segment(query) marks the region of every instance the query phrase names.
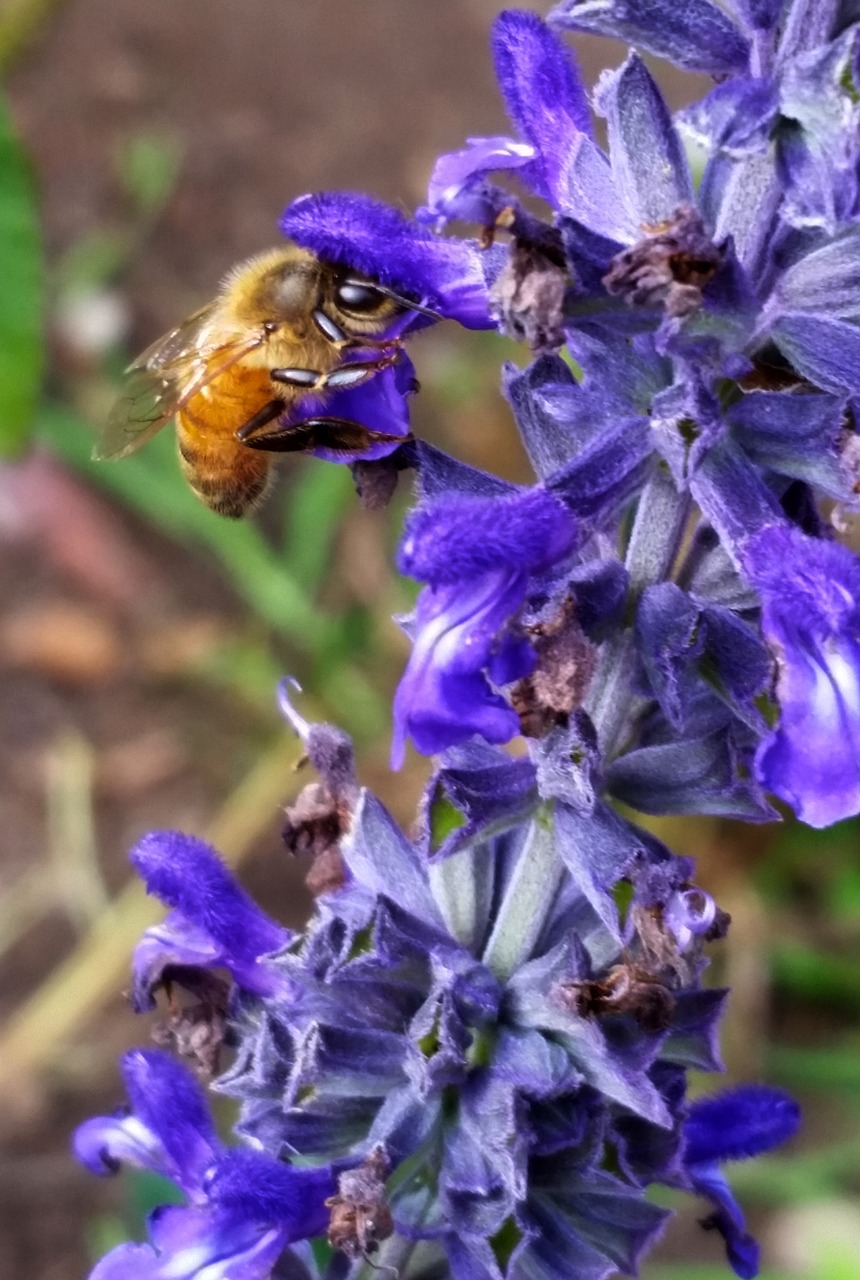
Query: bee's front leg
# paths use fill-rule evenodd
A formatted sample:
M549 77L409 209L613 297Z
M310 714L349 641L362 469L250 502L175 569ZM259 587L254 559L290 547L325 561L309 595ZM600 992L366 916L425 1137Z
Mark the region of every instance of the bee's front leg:
M397 337L385 338L377 338L359 335L348 335L333 319L320 309L316 309L312 314L313 321L320 333L334 346L341 350L366 348L371 349L389 349L400 344L401 339Z

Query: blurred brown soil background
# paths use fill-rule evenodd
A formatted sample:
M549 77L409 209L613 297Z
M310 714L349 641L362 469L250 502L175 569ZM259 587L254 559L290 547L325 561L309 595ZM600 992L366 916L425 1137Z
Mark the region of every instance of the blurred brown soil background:
M127 215L116 166L117 151L138 131L160 131L176 140L182 154L177 189L116 282L117 336L139 349L211 295L219 276L234 261L277 242L277 218L285 202L302 192L331 186L367 189L407 209L420 203L435 156L471 135L506 131L488 52L488 28L499 6L492 0L67 0L17 58L7 82L14 117L36 166L49 262L56 265L93 232L122 228ZM0 1014L9 1016L41 985L128 877L125 850L145 829L175 826L202 833L270 736L275 717L186 677L197 659L226 634L254 625L223 575L205 554L178 546L45 456L38 455L0 475L0 882L13 935L3 954ZM0 1278L71 1280L88 1272L91 1222L117 1202L118 1189L81 1173L67 1156L69 1131L79 1119L121 1101L115 1056L150 1033L145 1020L133 1020L119 989L36 1075L9 1081L0 1119ZM524 474L512 426L496 393L462 411L433 384L454 346L475 341L441 329L420 340L414 353L425 390L418 405L419 429L471 461L511 475ZM274 803L262 817L241 876L273 913L296 925L307 908L301 868L287 863L278 845L279 811ZM377 577L385 589L389 549L377 523L358 514L330 570L338 593L371 596ZM364 775L407 822L422 773L393 780L384 773L385 741L364 760ZM97 866L67 872L62 844L83 793L95 796L95 828L79 841L97 850ZM57 331L50 380L60 393L86 381L86 360ZM580 47L588 81L612 51L584 40ZM284 766L283 803L300 784Z

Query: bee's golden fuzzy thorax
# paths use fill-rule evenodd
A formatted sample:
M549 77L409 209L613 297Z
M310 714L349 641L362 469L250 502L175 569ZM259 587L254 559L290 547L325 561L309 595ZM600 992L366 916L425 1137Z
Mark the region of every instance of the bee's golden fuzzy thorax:
M319 261L293 244L258 255L239 265L225 278L220 297L223 319L226 324L239 330L259 327L264 321L281 322L294 338L306 337L314 308L320 304L321 272Z

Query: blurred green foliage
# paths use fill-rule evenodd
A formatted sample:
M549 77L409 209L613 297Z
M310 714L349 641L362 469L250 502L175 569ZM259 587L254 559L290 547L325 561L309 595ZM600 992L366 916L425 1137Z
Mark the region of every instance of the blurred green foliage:
M13 127L5 102L0 98L0 457L15 457L23 451L31 435L44 364L42 248L38 221L35 188L29 164Z
M181 167L182 149L178 140L168 133L148 131L131 134L119 147L114 158L114 169L127 206L126 215L121 222L94 228L77 242L61 257L52 274L53 290L58 297L79 295L110 283L121 277L134 261L174 191Z

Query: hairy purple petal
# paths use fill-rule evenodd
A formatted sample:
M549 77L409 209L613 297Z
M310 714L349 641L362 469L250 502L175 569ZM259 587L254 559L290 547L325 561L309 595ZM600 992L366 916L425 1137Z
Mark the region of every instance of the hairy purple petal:
M205 1175L221 1147L201 1089L189 1071L167 1054L157 1050L135 1050L124 1055L121 1066L130 1103L130 1112L112 1117L97 1117L84 1123L76 1132L74 1140L75 1153L92 1172L113 1173L123 1163L153 1170L173 1179L190 1195L199 1198Z
M535 163L535 150L530 144L503 137L494 136L486 138L469 138L465 147L459 151L442 155L436 162L428 185L427 206L418 210L416 217L421 222L440 223L457 219L488 227L494 226L502 210L516 202L509 193L485 180L490 173L531 171Z
M454 497L417 509L407 523L399 557L401 571L435 586L452 585L491 573L533 573L553 564L572 550L576 537L576 523L567 508L544 489L537 487L500 500L488 500L477 497Z
M729 1263L742 1280L752 1280L758 1273L759 1246L746 1231L744 1216L720 1168L722 1161L748 1158L772 1149L794 1136L800 1124L800 1111L795 1101L784 1093L766 1086L747 1085L693 1102L684 1125L684 1165L693 1190L713 1203L715 1211L703 1225L718 1230L724 1238Z
M720 1163L727 1160L738 1160L753 1157L787 1141L797 1133L800 1122L800 1110L794 1099L781 1091L762 1085L745 1085L693 1102L684 1126L685 1160L688 1165Z
M258 961L267 954L283 949L291 935L259 909L211 847L200 840L176 831L150 832L131 851L130 860L147 885L147 890L175 909L168 921L145 934L135 966L143 988L157 968L162 947L164 963L199 963L199 956L206 953L206 939L212 940L211 963L229 969L240 986L252 991L269 989L274 979ZM182 927L186 920L190 926L188 951L184 953Z
M777 657L778 675L776 694L780 709L780 723L762 743L755 762L761 783L794 808L801 820L821 828L860 811L860 562L850 551L834 543L808 537L788 525L769 527L748 542L743 559L749 578L762 596L762 629Z
M531 170L537 180L538 193L555 205L563 189L563 176L567 161L579 135L591 136L591 123L587 100L573 54L537 15L527 10L503 10L494 23L492 40L495 65L500 87L511 118L525 140L535 149L535 160Z
M208 1280L269 1280L273 1266L287 1244L286 1234L281 1228L240 1218L214 1214L207 1210L171 1206L158 1211L149 1219L153 1244L122 1244L103 1257L91 1273L89 1280L199 1280L203 1275Z
M528 675L535 659L528 643L503 631L506 624L523 603L527 577L516 571L497 570L463 582L426 587L418 598L412 654L394 698L395 731L392 749L392 767L402 764L405 739L410 735L422 754L435 754L478 733L491 743L506 742L519 732L519 718L502 696L493 690L486 674L491 665L495 668L495 683L505 683Z

